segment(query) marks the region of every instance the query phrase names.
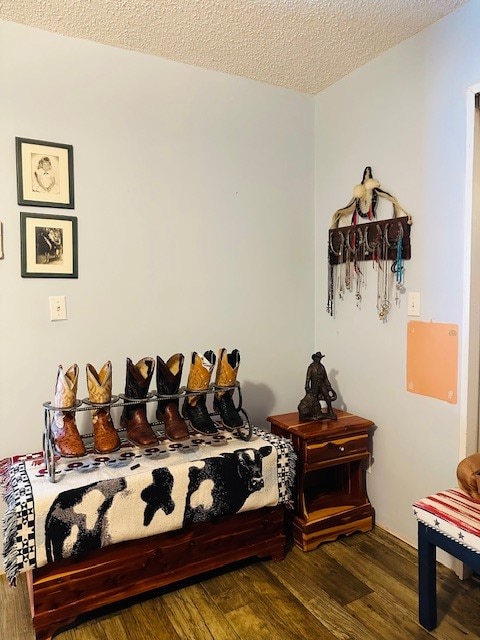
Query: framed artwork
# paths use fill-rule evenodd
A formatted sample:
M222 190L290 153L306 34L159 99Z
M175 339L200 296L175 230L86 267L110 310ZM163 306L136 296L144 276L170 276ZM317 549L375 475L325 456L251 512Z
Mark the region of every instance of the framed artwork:
M16 144L17 188L18 204L49 207L55 207L73 209L74 203L73 149L72 145L60 144L16 137Z
M66 216L28 213L20 212L21 256L21 277L50 278L78 278L77 218Z

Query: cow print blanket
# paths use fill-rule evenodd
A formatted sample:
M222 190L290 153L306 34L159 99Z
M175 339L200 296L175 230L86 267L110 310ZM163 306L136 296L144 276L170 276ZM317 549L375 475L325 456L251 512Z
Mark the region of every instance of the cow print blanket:
M0 475L7 508L3 520L4 547L3 551L4 567L9 583L14 586L19 572L115 543L136 539L182 528L187 525L234 513L290 502L295 475L295 454L289 441L254 427L252 440L245 442L229 432L221 430L215 437L200 436L181 443L174 443L166 439L160 440L158 446L140 450L123 441L120 450L112 454L99 456L92 451L82 458L73 460L62 458L56 463L56 483L49 482L42 453L13 457L0 462Z

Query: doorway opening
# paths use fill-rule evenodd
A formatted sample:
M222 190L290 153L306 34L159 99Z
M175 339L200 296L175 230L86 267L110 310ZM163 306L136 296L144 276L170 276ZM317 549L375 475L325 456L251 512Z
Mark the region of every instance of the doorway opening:
M461 344L461 387L459 460L479 450L480 440L480 394L479 390L480 380L480 83L467 89L467 142L465 200L464 259L464 291L463 320Z

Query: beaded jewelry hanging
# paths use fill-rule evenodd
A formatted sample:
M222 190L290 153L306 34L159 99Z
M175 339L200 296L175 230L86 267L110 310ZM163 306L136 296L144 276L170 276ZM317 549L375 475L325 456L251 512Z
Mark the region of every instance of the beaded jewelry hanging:
M371 260L373 268L377 270L377 311L380 319L386 323L392 306L391 295L395 282L395 304L399 307L401 294L405 292L405 272L404 261L410 258L410 229L412 218L392 195L380 188L380 182L373 178L371 167L366 167L360 184L354 187L352 199L347 206L337 210L333 216L329 236L328 252L329 258L327 312L334 317L336 298L343 300L347 291L355 291L356 306L360 309L366 282L366 261ZM391 220L374 222L379 198L383 198L392 203L394 224ZM347 215L351 215L351 226L338 228L340 220ZM399 217L400 212L404 213L405 217Z
M391 245L388 238L388 229L389 225L387 223L382 237L381 250L381 260L379 264L377 292L377 307L379 318L384 322L386 322L391 307L390 298L390 278L391 271L388 265L388 250Z
M356 291L355 293L356 305L360 309L362 298L362 290L366 285L366 276L360 267L359 263L364 262L366 254L365 239L360 226L357 230L356 238L358 236L355 253L355 269Z
M400 294L405 292L404 276L403 253L403 228L400 224L396 244L396 258L391 267L392 272L395 274L395 280L396 284L395 287L396 291L395 300L397 307L400 303Z

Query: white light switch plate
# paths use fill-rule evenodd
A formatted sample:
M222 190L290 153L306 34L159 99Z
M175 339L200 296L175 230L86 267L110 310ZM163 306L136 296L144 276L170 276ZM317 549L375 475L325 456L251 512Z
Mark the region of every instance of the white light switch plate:
M49 296L50 314L50 321L67 320L66 304L66 300L65 296Z
M407 312L409 316L420 316L420 292L408 292L408 312Z

